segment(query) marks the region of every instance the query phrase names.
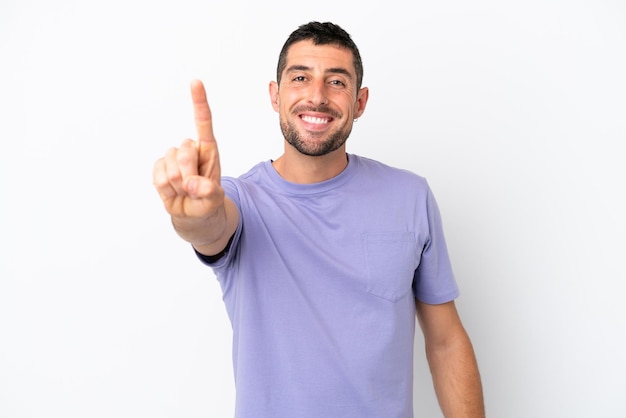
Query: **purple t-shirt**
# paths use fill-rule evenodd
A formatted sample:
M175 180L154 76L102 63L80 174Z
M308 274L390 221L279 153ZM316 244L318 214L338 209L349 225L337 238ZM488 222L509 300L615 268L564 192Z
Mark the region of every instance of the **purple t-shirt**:
M437 204L425 179L409 171L393 168L376 161L350 154L348 167L336 177L320 183L303 185L287 182L277 173L269 161L260 163L238 178L224 178L222 183L227 195L235 202L240 212L240 222L229 249L221 259L211 265L223 290L223 298L233 329L233 360L236 389L236 418L351 418L413 418L413 361L415 322L415 297L427 303L438 304L455 299L459 293L449 260Z

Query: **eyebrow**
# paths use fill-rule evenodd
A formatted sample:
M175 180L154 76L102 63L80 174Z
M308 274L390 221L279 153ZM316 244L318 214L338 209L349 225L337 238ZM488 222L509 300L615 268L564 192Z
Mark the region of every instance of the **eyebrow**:
M325 73L340 74L344 75L352 80L352 75L349 71L344 68L340 67L334 67L326 70L325 69ZM288 73L299 71L311 71L313 68L303 65L293 65L288 67L285 72Z

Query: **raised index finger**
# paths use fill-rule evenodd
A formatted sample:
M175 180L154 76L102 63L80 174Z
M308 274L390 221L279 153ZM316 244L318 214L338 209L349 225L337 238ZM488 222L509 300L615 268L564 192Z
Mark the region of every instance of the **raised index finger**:
M194 116L198 139L199 142L213 142L214 138L212 126L212 117L206 96L204 85L200 80L193 80L191 84L191 90L194 112Z

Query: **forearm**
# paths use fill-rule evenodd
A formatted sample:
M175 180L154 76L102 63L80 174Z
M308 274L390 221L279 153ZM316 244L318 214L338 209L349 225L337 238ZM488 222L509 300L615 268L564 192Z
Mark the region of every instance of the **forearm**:
M426 352L432 375L435 389L439 403L445 418L483 418L485 413L481 380L475 355L471 342L465 331L461 331L450 344L438 346L426 346Z

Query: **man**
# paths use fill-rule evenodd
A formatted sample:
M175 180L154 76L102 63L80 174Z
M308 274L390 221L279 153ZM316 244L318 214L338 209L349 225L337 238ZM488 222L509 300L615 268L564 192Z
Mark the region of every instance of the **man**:
M193 246L199 258L213 269L221 286L224 301L233 329L233 352L237 417L322 418L413 417L412 391L415 318L419 318L438 401L446 417L484 417L481 383L472 345L453 304L459 292L450 265L437 204L424 178L345 151L353 122L363 114L368 100L368 89L362 86L363 69L360 54L348 33L333 23L310 22L293 31L280 52L276 80L268 86L272 105L278 114L284 139L284 152L277 160L261 162L239 178L221 177L217 145L213 135L211 114L201 82L193 81L191 87L198 137L172 149L154 165L154 182L178 234Z

